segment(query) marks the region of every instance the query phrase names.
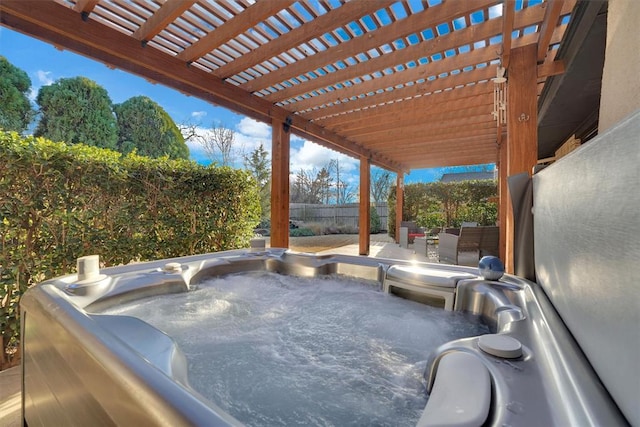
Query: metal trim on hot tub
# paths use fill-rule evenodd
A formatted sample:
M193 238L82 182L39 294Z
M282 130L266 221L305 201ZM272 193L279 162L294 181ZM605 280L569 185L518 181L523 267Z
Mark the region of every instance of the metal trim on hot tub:
M447 383L447 370L437 370L443 359L454 353L464 353L470 357L453 358L456 364L471 360L486 367L491 385L478 391L490 406L476 412L481 415L487 409L485 425L610 425L624 423L623 418L542 292L535 284L509 275L498 281L482 280L474 268L340 255L319 256L289 252L282 249L239 250L115 267L88 274L88 279L81 280L74 274L46 281L30 290L22 297L23 375L23 414L29 425L60 424L82 424L205 425L236 425L240 423L189 387L184 358L172 339L141 321L101 317L100 310L139 298L174 292L185 292L209 277L254 270L261 270L301 276L343 274L377 282L381 290L393 284L385 279L420 287L415 277L440 277L456 281L454 309L479 315L495 333L515 339L522 343L522 356L512 359L497 357L480 349L478 336L454 341L441 346L430 358L426 375L430 393L437 394L436 380ZM128 337L144 335L146 340L127 340L120 331L124 321ZM423 289L438 289L438 283L430 283ZM430 420L428 406L422 419Z

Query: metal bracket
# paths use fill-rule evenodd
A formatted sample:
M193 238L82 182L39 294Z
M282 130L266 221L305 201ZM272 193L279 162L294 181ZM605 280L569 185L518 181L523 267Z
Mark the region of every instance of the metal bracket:
M291 116L287 116L283 124L283 130L285 133L289 133L291 126L292 122L292 118Z

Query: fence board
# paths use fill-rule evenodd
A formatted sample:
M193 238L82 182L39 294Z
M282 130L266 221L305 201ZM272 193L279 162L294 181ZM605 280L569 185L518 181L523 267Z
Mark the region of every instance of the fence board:
M295 221L312 222L359 227L359 203L354 203L338 205L314 204L290 203L290 219ZM381 229L386 231L388 220L388 207L386 202L371 203L371 206L375 208L380 218Z

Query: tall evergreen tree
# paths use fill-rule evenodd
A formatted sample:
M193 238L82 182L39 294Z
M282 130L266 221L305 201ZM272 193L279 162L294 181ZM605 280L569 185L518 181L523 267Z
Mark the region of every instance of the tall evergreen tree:
M271 179L271 174L270 165L267 157L268 153L264 148L262 142L256 149L252 151L250 155L245 156L244 163L245 167L253 175L257 182L260 196L260 202L262 210L262 219L266 219L270 217Z
M118 129L118 152L128 153L136 149L138 154L150 157L168 156L172 158L189 159L189 150L177 125L165 110L156 102L145 96L136 96L114 107Z
M52 85L41 87L37 97L37 102L40 107L41 116L35 132L35 136L42 136L55 141L63 141L69 144L83 143L88 145L106 148L115 149L117 141L117 131L115 119L112 110L112 102L106 90L95 82L85 77L61 78Z
M31 81L26 73L12 64L4 57L0 55L0 100L0 128L12 131L23 132L28 126L33 119L34 113L29 100L27 94L31 86Z

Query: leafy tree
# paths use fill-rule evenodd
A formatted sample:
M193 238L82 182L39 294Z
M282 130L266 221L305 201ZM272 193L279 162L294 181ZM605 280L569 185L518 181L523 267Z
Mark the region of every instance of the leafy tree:
M267 156L268 154L262 143L249 155L244 157L244 162L245 168L251 173L257 182L260 199L260 203L262 210L262 219L270 218L271 178L271 174L270 165Z
M129 153L135 149L139 155L155 158L166 156L175 159L189 159L189 150L178 127L165 110L158 104L146 96L136 96L114 107L117 120L118 132L118 143L117 150L123 153Z
M418 225L429 228L445 226L458 227L464 221L473 221L483 225L494 225L497 218L497 204L491 200L497 195L497 183L493 180L474 180L468 181L445 183L441 182L408 184L404 186L404 198L402 220L411 220L416 221ZM389 213L389 233L393 238L395 234L395 221L396 187L392 186L388 197Z
M24 132L33 118L34 113L29 100L27 94L31 86L31 81L26 73L12 64L4 57L0 56L0 100L0 128L10 131Z
M35 136L43 136L54 141L63 141L69 144L83 143L89 145L105 148L116 149L117 145L117 130L116 121L112 111L112 102L106 90L95 82L84 77L63 78L51 85L42 87L39 91L37 98L37 102L40 107L41 118L35 131Z

